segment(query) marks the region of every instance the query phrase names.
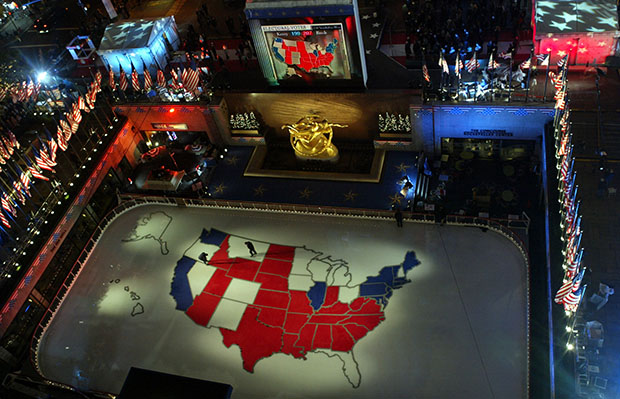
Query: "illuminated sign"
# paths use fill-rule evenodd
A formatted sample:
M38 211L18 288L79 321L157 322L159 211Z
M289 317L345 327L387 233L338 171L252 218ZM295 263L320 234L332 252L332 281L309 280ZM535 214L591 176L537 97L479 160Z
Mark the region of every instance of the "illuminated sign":
M346 43L342 23L331 23L327 24L310 24L261 26L269 48L270 60L277 80L285 80L296 76L305 79L350 79L351 75Z
M183 123L151 123L153 129L160 130L188 130L188 125Z
M473 130L463 132L465 136L470 136L491 137L512 137L513 133L505 131L507 130L492 129L471 129Z

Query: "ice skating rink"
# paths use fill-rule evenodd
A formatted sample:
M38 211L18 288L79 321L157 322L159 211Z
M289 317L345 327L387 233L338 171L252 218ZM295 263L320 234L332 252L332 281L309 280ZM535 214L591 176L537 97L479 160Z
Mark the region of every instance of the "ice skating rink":
M118 393L131 366L231 384L234 398L526 398L527 362L527 289L525 263L518 249L503 236L476 228L406 223L398 229L395 222L337 217L150 205L130 209L110 223L43 336L38 351L39 367L46 378L84 389ZM357 340L350 354L327 350L308 351L305 359L278 352L257 362L252 373L243 368L243 355L237 345L224 346L221 325L233 325L222 307L207 327L195 323L177 304L170 292L177 262L187 256L195 258L203 229L215 229L230 235L228 257L250 258L242 240L254 241L258 255L254 259L263 259L270 243L321 253L329 262L341 264L349 274L339 288L338 301L351 304L360 293L360 286L387 266L401 265L408 251L414 251L419 264L401 276L411 281L394 290L381 310L385 319ZM211 275L197 275L198 262L189 276L193 297ZM249 332L247 338L261 347L261 334ZM216 248L204 247L211 257ZM249 309L254 299L250 298L243 309ZM247 290L233 294L247 296Z

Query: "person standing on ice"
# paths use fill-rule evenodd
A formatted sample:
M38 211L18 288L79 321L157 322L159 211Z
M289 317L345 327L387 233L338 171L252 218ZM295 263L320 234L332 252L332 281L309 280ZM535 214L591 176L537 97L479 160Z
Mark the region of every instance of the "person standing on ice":
M253 256L257 254L257 251L256 251L254 246L252 242L248 241L246 241L245 244L249 250L251 256Z

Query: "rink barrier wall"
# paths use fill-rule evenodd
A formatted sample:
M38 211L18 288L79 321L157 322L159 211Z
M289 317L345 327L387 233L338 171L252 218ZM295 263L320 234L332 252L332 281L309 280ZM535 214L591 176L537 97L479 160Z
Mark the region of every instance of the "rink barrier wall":
M50 385L60 387L74 391L79 391L75 387L49 380L44 376L39 366L38 351L41 340L52 320L90 256L99 239L113 220L117 217L135 207L146 205L172 205L182 207L200 207L260 211L342 217L352 217L368 219L394 220L394 211L390 210L351 208L324 206L221 200L208 198L203 199L122 194L118 196L119 204L106 215L95 229L74 265L56 294L35 330L30 344L30 359L37 373ZM513 228L525 229L529 228L529 218L524 213L520 219L498 219L461 215L446 215L444 223L448 225L475 227L491 230L507 238L519 249L525 263L526 277L526 343L527 349L526 366L526 397L530 398L530 361L531 357L530 336L531 329L530 318L530 260L528 248ZM438 223L434 214L403 211L404 222L432 224ZM114 397L113 394L102 392L90 392L104 397Z

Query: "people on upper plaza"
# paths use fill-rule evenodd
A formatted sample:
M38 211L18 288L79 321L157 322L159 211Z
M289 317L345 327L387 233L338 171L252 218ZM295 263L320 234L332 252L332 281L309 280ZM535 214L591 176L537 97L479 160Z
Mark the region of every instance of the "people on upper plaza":
M406 44L406 53L410 53L414 56L428 55L437 56L442 49L449 54L455 50L482 47L483 43L490 41L496 44L499 40L499 34L503 29L512 28L515 37L519 29L528 29L525 10L521 8L521 3L508 0L473 0L467 1L435 0L406 0L403 10L408 40Z

